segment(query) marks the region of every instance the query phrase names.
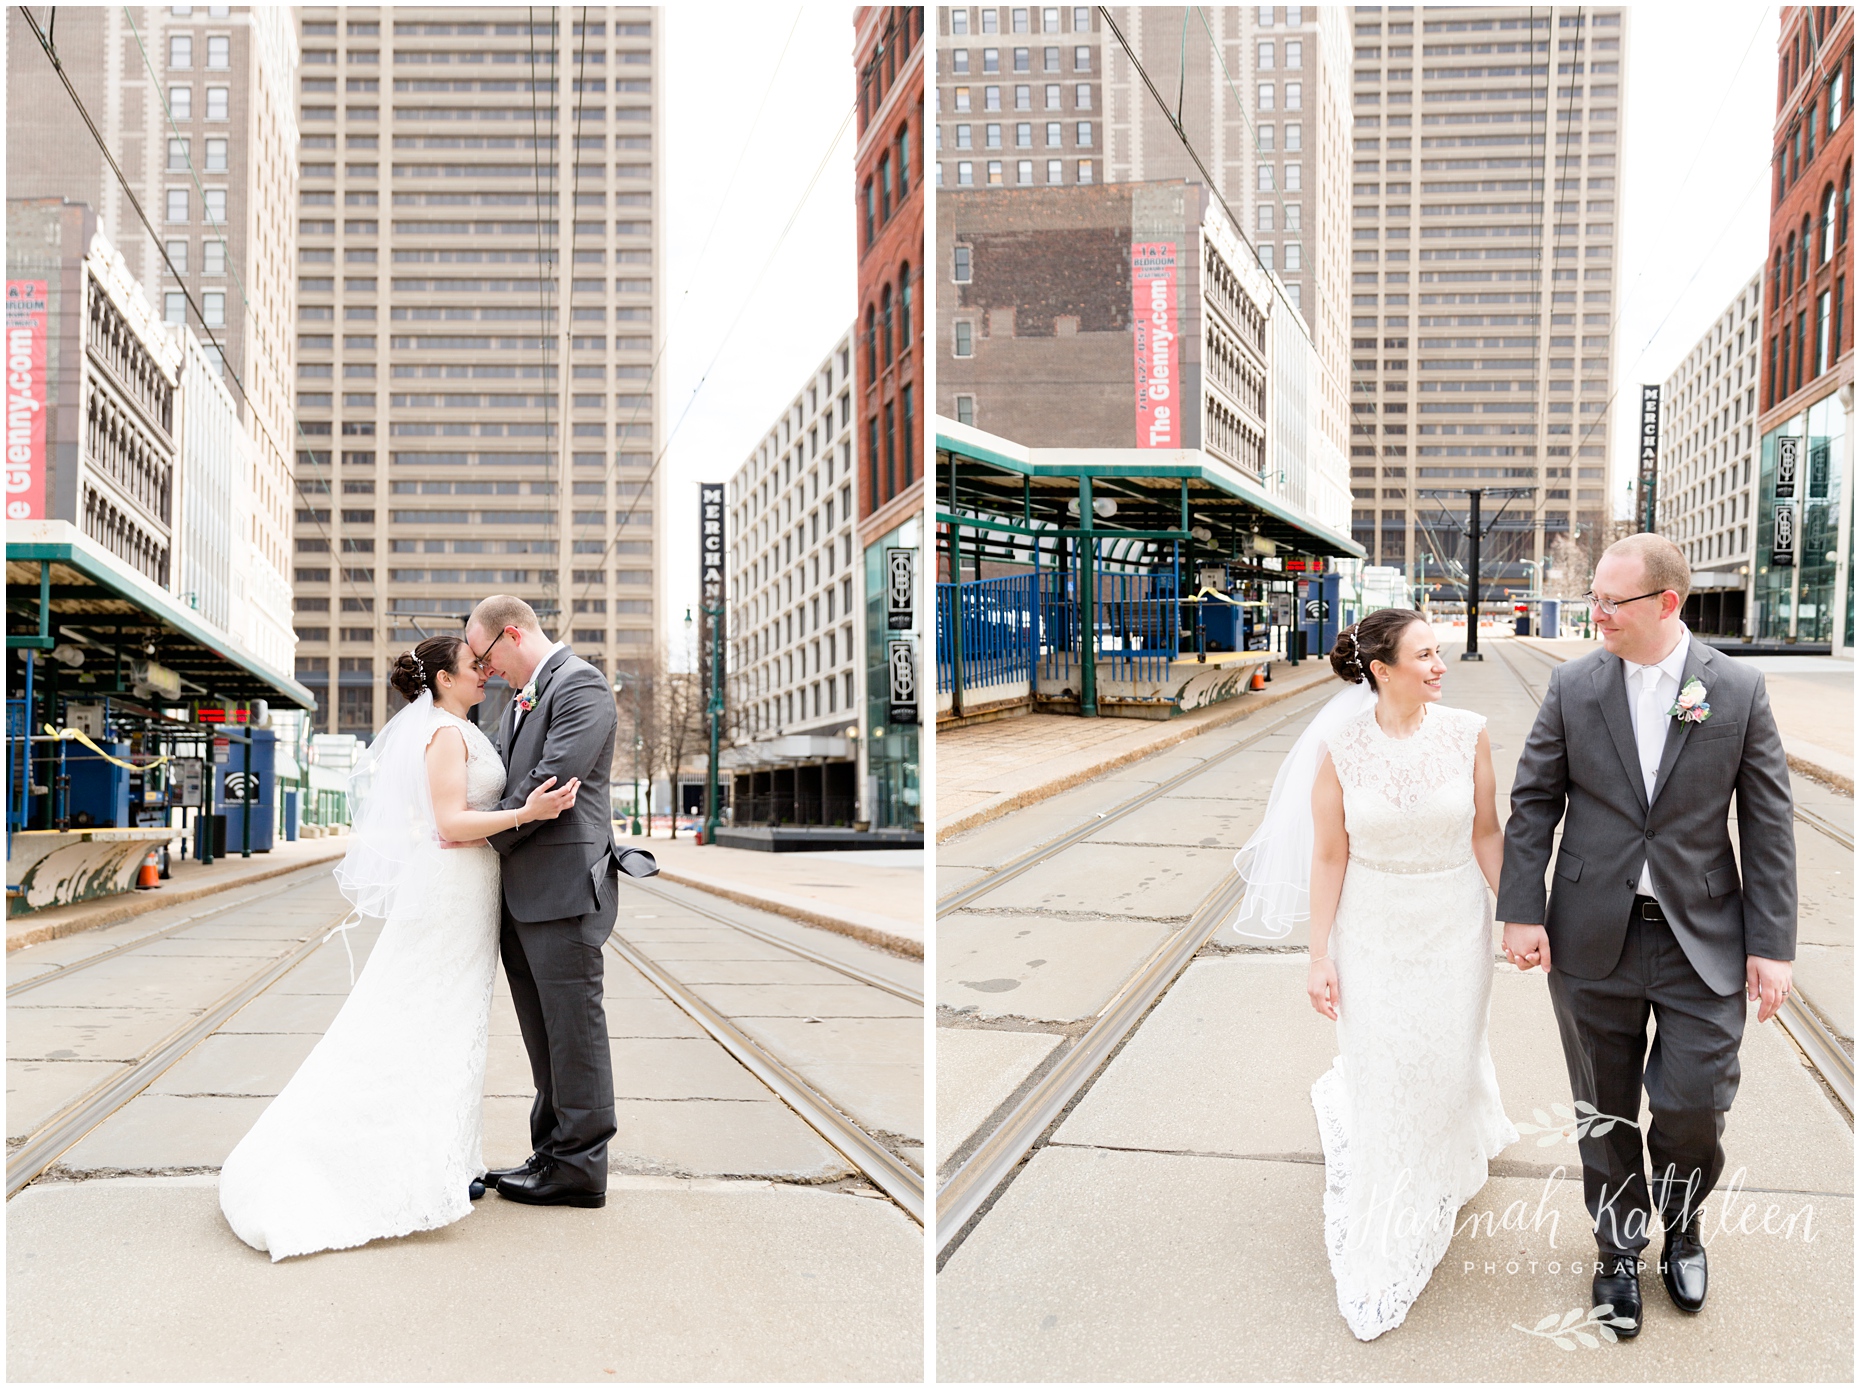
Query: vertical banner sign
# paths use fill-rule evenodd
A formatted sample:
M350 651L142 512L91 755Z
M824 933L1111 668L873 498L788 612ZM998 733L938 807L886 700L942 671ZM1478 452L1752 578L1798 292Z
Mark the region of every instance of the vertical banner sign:
M1795 567L1797 506L1802 440L1801 436L1780 436L1777 441L1774 498L1773 536L1771 562L1774 567L1791 568Z
M1178 392L1180 352L1176 332L1178 299L1176 243L1167 241L1133 242L1131 248L1133 319L1135 331L1136 445L1140 448L1172 449L1181 447L1181 405Z
M889 698L888 722L895 725L916 724L918 720L917 686L912 645L907 639L893 638L888 641Z
M915 553L914 549L892 547L885 550L887 629L893 631L908 631L914 628L915 606Z
M1641 511L1641 529L1649 533L1656 529L1656 494L1660 424L1660 406L1661 386L1644 384L1642 391L1639 455L1639 480Z
M10 520L43 519L46 515L46 450L48 282L40 280L8 280L6 303L6 517Z
M706 624L709 642L721 642L725 568L724 535L724 485L700 483L700 601L709 620ZM708 659L710 652L704 653L707 687L714 698L722 693L712 683L719 679L721 662Z
M1801 436L1782 436L1777 439L1776 469L1774 495L1776 499L1794 499L1797 495L1802 440Z

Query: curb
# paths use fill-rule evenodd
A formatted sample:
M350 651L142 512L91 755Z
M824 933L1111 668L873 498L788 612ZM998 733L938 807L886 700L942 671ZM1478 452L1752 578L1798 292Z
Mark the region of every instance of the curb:
M923 942L771 899L661 869L658 876L667 881L723 898L748 907L786 917L922 961L926 956Z
M1106 758L1090 766L1012 794L958 816L936 828L934 841L938 843L1055 795L1111 771L1180 744L1213 729L1224 727L1303 693L1334 677L1325 661L1320 676L1287 689L1271 691L1255 699L1249 693L1232 702L1232 709L1190 726L1179 727L1171 734Z
M346 854L346 846L340 851L189 889L175 890L165 889L152 896L147 893L122 893L126 900L99 907L82 915L23 928L16 933L9 929L6 945L9 954L19 949L125 921L163 907L192 901L249 884L338 860ZM15 919L26 921L29 917Z

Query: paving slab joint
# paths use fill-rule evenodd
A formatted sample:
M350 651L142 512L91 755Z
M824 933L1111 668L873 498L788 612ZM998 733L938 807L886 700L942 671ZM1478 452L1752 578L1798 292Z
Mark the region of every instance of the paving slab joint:
M759 910L782 916L848 937L904 957L920 961L924 959L924 944L907 937L800 907L791 903L767 898L709 881L661 869L658 876L667 881L698 890Z

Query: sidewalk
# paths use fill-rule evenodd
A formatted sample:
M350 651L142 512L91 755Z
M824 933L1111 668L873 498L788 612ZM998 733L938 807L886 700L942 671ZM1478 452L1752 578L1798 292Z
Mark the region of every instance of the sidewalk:
M692 837L654 834L648 847L658 861L664 879L857 939L919 959L924 958L923 850L870 850L776 853L698 845ZM622 834L617 838L622 847L640 842Z
M1854 662L1822 656L1731 656L1733 660L1763 672L1772 709L1792 767L1801 774L1829 785L1852 797L1854 776ZM1599 644L1578 639L1547 640L1525 637L1521 642L1566 660L1592 651Z
M1110 771L1285 701L1334 678L1328 660L1315 657L1296 667L1275 661L1273 679L1264 692L1249 693L1168 721L1034 714L937 732L937 759L935 842L940 842Z
M130 892L116 896L28 914L7 920L6 952L123 921L133 917L321 863L332 863L346 854L347 835L276 843L274 850L243 858L236 853L207 865L177 856L171 858L171 876L156 889Z

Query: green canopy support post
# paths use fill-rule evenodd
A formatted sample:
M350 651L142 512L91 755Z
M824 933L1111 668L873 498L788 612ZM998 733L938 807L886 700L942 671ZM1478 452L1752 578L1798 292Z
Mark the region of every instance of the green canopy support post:
M1082 534L1079 545L1080 574L1081 716L1098 717L1096 670L1096 540L1092 535L1094 514L1092 480L1089 474L1082 474L1079 481L1079 509Z

